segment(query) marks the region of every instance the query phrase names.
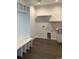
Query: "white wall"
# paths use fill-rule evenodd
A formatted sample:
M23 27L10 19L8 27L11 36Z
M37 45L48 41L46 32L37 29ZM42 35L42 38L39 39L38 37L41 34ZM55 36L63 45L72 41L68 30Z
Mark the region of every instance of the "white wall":
M55 23L43 22L35 22L35 20L36 16L43 15L51 15L52 16L50 20L56 20L57 19L58 21L61 15L61 10L60 12L61 8L59 5L57 6L58 5L54 6L50 5L48 6L43 6L35 7L31 7L30 14L31 12L31 20L30 18L31 22L31 28L32 36L34 37L43 38L47 38L47 32L51 32L52 34L52 39L57 40L57 37L56 26L61 27L59 28L63 27L61 25L63 24L59 23ZM42 27L45 26L44 28ZM55 17L56 16L58 17ZM58 24L59 25L57 25L57 24ZM61 37L60 38L61 40Z
M47 32L50 32L51 34L51 39L55 40L59 40L57 41L61 42L61 37L62 35L57 33L56 28L57 27L61 29L62 27L62 23L36 23L36 29L37 27L36 32L36 37L40 38L44 38L47 39ZM42 27L45 26L44 28Z
M61 5L57 5L53 7L52 12L52 16L50 20L51 21L62 21L62 9Z
M37 29L35 23L36 25L35 21L36 15L36 11L34 6L30 6L30 23L31 35L32 38L35 38L37 32L36 29Z
M48 5L44 6L46 5L42 6L36 7L36 14L37 16L42 15L51 15L52 16L50 20L51 21L58 21L62 20L62 8L61 4L56 4L58 5Z
M52 15L52 6L39 6L37 7L36 8L36 14L37 16L42 15Z

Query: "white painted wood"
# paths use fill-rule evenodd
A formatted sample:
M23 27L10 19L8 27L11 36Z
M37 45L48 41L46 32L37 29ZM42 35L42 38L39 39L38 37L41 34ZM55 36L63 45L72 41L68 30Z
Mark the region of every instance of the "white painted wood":
M32 43L33 41L31 39L30 43L30 47L32 47Z
M28 52L26 51L31 49L29 48L32 47L32 41L33 39L32 38L28 38L27 40L18 41L17 50L17 55L21 57L23 56L23 52L26 53Z
M24 45L23 48L23 52L26 53L27 53L26 49L26 45Z
M18 56L22 57L23 55L23 49L22 46L19 50L18 48L17 55Z
M30 50L30 40L27 44L27 50Z
M30 38L30 31L28 33L27 32L24 32L24 28L26 30L25 28L27 28L27 29L29 28L29 25L27 24L28 23L30 24L29 21L31 20L29 19L29 10L28 9L26 11L23 11L22 9L21 11L23 11L23 12L17 11L17 50L33 39L32 38ZM26 5L24 1L19 0L17 2L23 4L23 5ZM28 20L28 21L24 21L24 20ZM27 13L24 13L24 12L27 12ZM28 26L28 28L27 27ZM20 10L20 9L19 9ZM24 27L25 26L25 27Z
M17 0L17 12L28 13L29 13L28 10L29 12L29 7L28 9L29 5L25 0Z
M27 38L29 39L18 41L17 42L17 50L26 44L32 40L34 39L31 38ZM29 45L29 44L28 43L28 45Z
M29 42L33 39L30 37L30 31L27 31L26 29L28 29L29 28L29 25L30 24L29 21L31 20L29 19L29 12L30 12L29 9L27 5L28 3L26 4L26 1L23 0L17 0L17 3L18 5L17 5L18 8L17 8L17 55L21 57L23 56L23 51L24 53L27 53L26 49L27 50L27 47L29 46L30 47L30 43ZM27 43L29 43L29 45L27 46ZM26 6L26 8L24 8L24 6ZM24 31L24 29L26 30L26 32ZM20 4L23 4L20 6ZM23 7L21 8L21 7ZM27 32L29 32L27 33ZM27 21L28 20L28 21ZM28 27L27 26L28 26ZM26 29L25 28L26 28Z
M26 54L27 52L27 44L26 42L25 46Z
M62 34L57 34L57 40L58 42L62 42Z

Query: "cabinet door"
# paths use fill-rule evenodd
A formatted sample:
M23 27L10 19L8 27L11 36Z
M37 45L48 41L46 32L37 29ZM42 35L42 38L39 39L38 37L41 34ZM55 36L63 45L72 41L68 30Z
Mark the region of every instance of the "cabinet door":
M62 42L62 34L58 34L57 36L57 40L58 42Z

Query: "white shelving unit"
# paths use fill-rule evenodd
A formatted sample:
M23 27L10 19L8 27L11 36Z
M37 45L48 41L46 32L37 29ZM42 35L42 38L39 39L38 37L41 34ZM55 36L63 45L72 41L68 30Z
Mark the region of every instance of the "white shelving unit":
M17 33L18 33L17 37L18 35L17 42L17 56L18 56L22 57L23 55L23 53L27 53L27 51L25 50L30 49L31 46L32 48L32 40L34 39L31 38L29 33L31 32L27 33L26 31L24 33L24 28L26 30L26 28L25 28L26 26L28 30L29 28L29 24L26 23L30 21L29 18L30 10L28 6L27 6L25 2L27 1L21 0L17 0L17 24L18 28L17 26L18 30ZM25 27L24 27L24 26L25 26Z

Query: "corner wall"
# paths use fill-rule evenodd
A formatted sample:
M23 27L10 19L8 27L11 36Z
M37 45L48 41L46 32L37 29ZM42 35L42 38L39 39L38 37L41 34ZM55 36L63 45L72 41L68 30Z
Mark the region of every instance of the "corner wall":
M35 38L37 32L36 29L36 25L35 21L36 15L36 10L34 6L30 6L30 23L31 35L32 38Z
M61 28L62 27L62 23L56 23L42 22L41 23L39 22L40 23L35 22L36 17L40 15L51 15L52 16L51 19L48 20L57 20L55 19L60 20L62 20L60 16L61 16L61 7L60 6L56 6L48 5L49 6L45 6L31 7L30 15L31 13L31 20L30 18L31 22L31 27L32 37L45 38L47 39L47 32L51 32L52 34L52 38L53 40L57 40L56 26L57 27ZM61 39L61 37L58 38ZM42 27L45 26L44 28ZM57 11L58 11L58 12L57 13ZM56 16L57 16L57 17L56 18Z

